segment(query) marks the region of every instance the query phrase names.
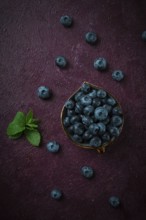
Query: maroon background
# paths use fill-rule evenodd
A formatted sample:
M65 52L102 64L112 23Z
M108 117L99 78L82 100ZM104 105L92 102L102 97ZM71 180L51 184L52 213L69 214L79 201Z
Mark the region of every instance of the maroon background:
M146 43L141 40L141 34L146 28L146 1L110 0L61 0L20 0L0 0L0 7L0 114L0 133L1 137L0 156L0 219L21 220L99 220L142 220L146 219L146 101L145 97L146 91ZM117 141L104 154L100 155L93 151L78 148L66 137L61 127L60 114L62 107L67 98L78 88L84 80L107 89L121 102L125 116L125 124L122 133ZM43 138L40 149L33 147L23 138L16 141L9 140L6 134L6 127L19 109L27 113L30 107L34 110L35 116L42 120L40 126ZM43 101L36 96L36 91L39 85L49 86L53 92L53 100ZM100 56L106 57L110 68L104 73L100 73L93 68L94 59ZM95 178L86 181L80 174L80 167L86 164L92 166L96 173ZM95 46L88 45L84 40L84 36L87 31L95 31L100 39L99 43ZM55 155L48 152L45 146L48 140L57 140L61 145L61 152ZM63 55L69 60L69 67L65 70L60 70L54 63L54 58L59 55ZM59 22L60 17L66 14L72 16L74 20L73 28L65 29ZM64 193L64 199L59 202L50 199L50 190L55 187L62 189ZM126 76L123 82L119 83L112 80L111 74L114 69L120 69L124 71ZM109 206L108 199L112 195L117 195L121 198L122 206L116 210Z

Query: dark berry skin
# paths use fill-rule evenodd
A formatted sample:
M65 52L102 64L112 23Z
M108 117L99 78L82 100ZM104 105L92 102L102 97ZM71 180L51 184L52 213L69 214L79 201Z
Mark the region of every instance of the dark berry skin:
M87 116L83 116L85 115L81 116L83 125L87 126L87 127L91 124L93 123L93 119L91 117Z
M51 198L55 199L56 200L60 200L62 198L62 194L61 190L57 189L53 189L51 192Z
M61 68L65 68L67 65L67 61L65 57L63 56L58 56L57 58L56 56L55 63L56 65Z
M84 177L89 179L93 177L94 173L94 169L93 171L92 167L88 166L83 166L81 169L81 173Z
M71 124L75 124L76 122L80 122L81 120L80 116L78 115L74 115L76 116L72 116L70 119Z
M89 128L90 133L94 135L97 135L99 131L99 126L95 123L94 123L90 125Z
M91 105L89 105L85 107L83 111L84 115L89 116L91 116L94 112L94 107Z
M99 120L100 121L104 120L108 117L108 113L107 109L106 109L102 107L98 107L97 109L96 107L94 114L95 118Z
M112 137L118 137L120 133L119 129L116 127L109 126L109 128L108 129Z
M76 93L74 97L74 98L76 102L80 101L81 97L83 96L83 92L80 91Z
M112 78L117 81L119 81L123 80L124 76L124 73L120 70L115 70L112 74Z
M109 114L112 110L112 106L107 104L104 104L103 107L107 109L107 110Z
M76 142L82 143L83 141L82 137L76 134L75 133L72 137L72 140Z
M100 88L97 92L97 97L101 98L105 98L107 94L106 91L105 91L101 89Z
M79 114L81 114L83 110L83 106L79 103L76 103L75 108L75 112Z
M107 132L103 134L102 138L103 142L109 142L110 141L110 137L109 132L108 134Z
M87 95L86 95L82 97L80 101L83 106L91 105L92 101L92 99Z
M106 125L110 122L110 118L108 116L106 119L101 122Z
M114 115L122 115L122 109L118 106L117 106L113 108L112 113Z
M94 98L92 102L92 105L95 107L99 107L101 104L101 102L99 98Z
M50 98L51 94L51 92L49 88L45 86L40 86L37 91L38 97L42 99L46 99Z
M116 196L113 196L109 198L109 204L114 208L118 208L120 206L121 202L120 203L120 198Z
M87 43L91 44L95 44L97 41L97 37L96 33L92 32L87 32L85 36L85 39Z
M113 126L117 126L116 127L120 126L123 122L122 118L119 116L113 116L111 119L111 124L112 122Z
M70 125L70 118L69 117L65 117L63 121L63 125L66 127L69 127Z
M59 151L60 147L60 145L55 141L49 141L46 146L48 150L49 151L53 153L57 153Z
M82 135L84 132L84 127L82 123L75 123L74 126L74 133L78 135Z
M116 104L116 100L113 98L111 97L107 99L107 104L112 105L110 106L115 106Z
M98 137L93 137L90 141L90 146L95 147L100 147L102 143L101 139Z
M67 116L70 117L74 115L75 115L75 111L71 109L68 109L67 112Z
M81 86L81 91L84 93L89 93L91 89L90 85L86 83L83 83L82 88Z
M106 130L106 126L101 122L99 123L97 123L98 129L98 134L100 135L104 134Z
M103 71L107 69L107 62L105 58L97 58L96 60L95 58L94 64L94 68L100 71Z
M90 132L89 130L86 130L83 135L82 137L85 142L91 139L93 136Z
M73 133L74 135L74 126L72 124L71 126L67 128L68 133L72 135Z
M89 94L88 92L88 96L92 98L92 99L96 98L97 94L97 91L96 90L92 90Z
M71 100L67 100L65 104L65 107L68 109L73 109L75 105L74 101L70 99Z
M73 20L70 16L66 15L64 17L63 15L60 19L60 23L65 27L67 27L67 28L72 26Z

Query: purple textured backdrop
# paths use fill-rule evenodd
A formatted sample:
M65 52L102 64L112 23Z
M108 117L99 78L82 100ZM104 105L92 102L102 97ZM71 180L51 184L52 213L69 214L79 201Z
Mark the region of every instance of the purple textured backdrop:
M79 0L55 0L0 0L0 7L0 133L1 137L0 156L0 220L8 220L96 220L118 220L146 220L146 214L146 101L145 97L146 91L146 44L141 39L141 34L146 28L146 1L108 0ZM112 93L121 103L125 116L125 124L122 133L117 141L104 154L100 155L93 151L78 148L66 137L61 127L60 118L60 112L65 101L81 84L84 80L103 87ZM9 140L6 134L6 127L19 109L27 113L30 107L34 110L35 116L41 119L41 129L43 140L40 148L33 147L23 138L16 141ZM36 89L41 85L49 86L53 92L53 99L49 101L42 101L36 95ZM109 68L105 73L100 73L93 68L93 60L101 55L108 60ZM80 174L80 167L86 164L92 166L96 173L95 178L86 181ZM53 139L61 143L61 152L55 155L48 153L45 145L47 141ZM95 46L88 45L84 40L84 36L87 31L95 31L100 39L99 43ZM58 55L65 55L69 62L69 67L65 70L61 70L54 65L54 58ZM50 198L50 190L55 187L62 189L64 193L64 199L58 203ZM66 30L59 22L60 17L67 14L74 18L74 24L72 28ZM121 198L122 206L116 210L110 207L107 201L110 195L117 195ZM111 72L116 69L124 70L126 76L123 82L119 83L112 80Z

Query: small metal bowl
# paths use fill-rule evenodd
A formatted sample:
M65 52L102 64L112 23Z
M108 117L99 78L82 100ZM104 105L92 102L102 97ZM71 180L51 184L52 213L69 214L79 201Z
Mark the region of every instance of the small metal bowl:
M67 114L67 110L65 106L66 105L64 105L61 112L61 121L62 127L64 131L67 136L76 146L86 149L96 150L99 153L104 153L107 147L113 143L119 136L118 137L114 137L108 142L103 144L102 146L98 147L90 146L84 143L79 143L73 140L72 140L71 136L65 127L64 128L63 121ZM106 90L100 87L94 85L87 82L82 82L88 84L93 89L101 89L105 91L106 91L107 94L116 100L117 104L116 106L120 107L122 109L120 104L119 103L116 98L112 97L114 96L112 95ZM76 94L78 92L81 90L81 87L73 93L68 99L69 100L73 98ZM122 125L119 128L120 134L123 128L124 121L124 117L122 114L123 121Z

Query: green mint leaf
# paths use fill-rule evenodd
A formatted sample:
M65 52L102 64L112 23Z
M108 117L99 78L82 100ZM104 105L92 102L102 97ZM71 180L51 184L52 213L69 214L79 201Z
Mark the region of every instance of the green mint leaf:
M33 118L31 122L31 123L36 124L38 124L39 120L35 118Z
M30 123L32 124L27 124L26 127L28 129L33 128L34 129L38 128L38 125L36 124L34 124Z
M22 112L17 112L13 120L14 123L17 124L18 124L23 127L24 125L25 127L25 114Z
M17 124L13 121L14 122L11 122L8 126L7 130L7 134L8 136L12 136L22 132L25 130L25 126L24 126Z
M41 138L41 137L40 133L36 130L26 130L25 134L28 141L34 146L39 146Z
M26 124L31 122L33 118L33 113L31 109L27 114L26 117Z
M15 135L9 136L10 139L16 139L20 138L23 132L21 132Z

